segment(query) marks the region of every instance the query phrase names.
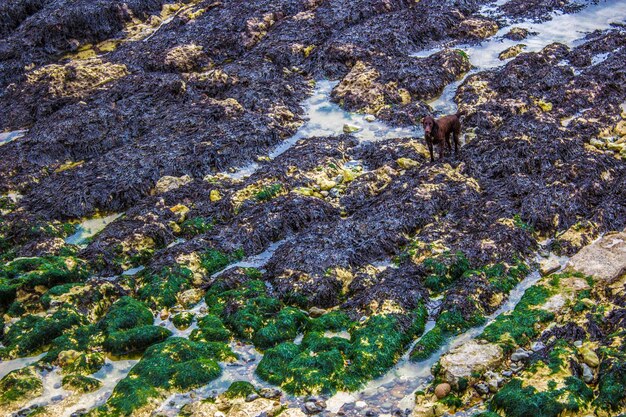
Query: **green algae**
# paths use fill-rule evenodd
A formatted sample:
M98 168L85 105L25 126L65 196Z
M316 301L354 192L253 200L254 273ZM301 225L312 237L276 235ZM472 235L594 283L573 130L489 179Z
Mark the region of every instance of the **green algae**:
M554 319L554 314L550 312L536 308L532 308L544 303L550 295L550 291L546 288L540 285L536 285L529 288L522 297L519 303L511 313L500 315L494 322L487 326L479 338L501 345L505 351L513 351L516 347L525 345L538 335L535 324L548 322Z
M269 201L275 197L283 190L283 186L279 183L275 183L268 186L263 187L259 192L255 194L255 199L259 201Z
M108 335L103 344L104 349L116 355L124 355L141 352L152 345L163 341L172 335L172 331L160 326L146 325L123 331L114 332Z
M300 310L292 307L288 307L283 309L263 327L256 332L253 337L253 343L258 347L262 349L270 348L282 342L294 339L305 327L308 319L307 315Z
M140 278L140 285L137 294L138 298L146 303L152 308L157 309L174 306L177 302L176 296L180 293L191 288L191 282L193 278L193 272L187 268L176 266L174 267L168 267L155 274L149 273L143 274Z
M35 396L43 390L43 385L41 380L36 373L33 367L26 367L21 369L13 371L6 375L0 382L0 405L8 404L22 399Z
M167 391L185 391L202 386L219 377L221 370L218 361L229 359L235 356L226 344L195 342L175 337L150 347L139 362L133 367L128 376L119 382L106 404L90 412L90 416L111 415L129 416L138 409L148 405L151 399L161 399Z
M576 412L593 398L593 391L577 378L568 376L565 381L565 387L558 389L552 389L540 392L531 386L524 387L522 380L515 378L508 383L494 396L489 404L489 409L493 411L503 411L507 417L525 417L529 416L542 417L557 417L565 411Z
M251 394L256 393L256 389L250 382L244 381L234 381L229 387L224 394L225 397L230 399L237 398L245 398Z
M65 389L81 393L85 393L94 391L98 389L102 385L100 381L94 378L86 376L80 375L71 374L63 377L62 381L62 385Z
M604 410L613 411L618 411L626 406L626 355L622 355L621 359L612 358L612 359L603 361L600 368L598 382L598 395L594 402L594 405Z
M224 325L224 324L220 318L214 315L208 314L197 321L198 328L193 330L190 336L190 340L201 342L226 342L230 341L232 337L231 333Z
M9 358L24 356L36 353L49 344L54 339L58 337L71 328L85 323L85 318L73 310L65 309L56 311L52 315L45 317L30 315L26 316L12 325L4 336L3 341L5 347L0 348L0 357Z
M93 374L102 368L105 363L105 357L100 353L94 352L92 353L83 353L67 365L63 367L63 372L67 374L81 375L86 376Z
M177 329L182 330L183 330L189 327L192 323L194 319L194 315L192 313L188 312L182 312L172 317L172 322Z
M281 386L284 390L292 394L333 393L340 390L353 391L359 388L366 382L382 375L394 365L412 338L423 331L427 313L425 308L421 307L411 315L412 325L407 329L403 329L397 317L390 315L370 317L365 323L350 327L350 340L339 337L325 337L321 331L310 331L305 334L300 345L285 341L273 348L267 350L256 371L260 377L270 383ZM333 319L341 317L337 314Z
M191 237L209 232L213 228L214 224L212 220L208 218L200 217L195 217L188 219L184 220L180 225L180 235L188 237Z

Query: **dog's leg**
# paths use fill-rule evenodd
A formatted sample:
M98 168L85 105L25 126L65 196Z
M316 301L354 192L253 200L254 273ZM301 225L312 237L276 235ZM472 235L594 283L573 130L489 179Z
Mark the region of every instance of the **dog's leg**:
M433 144L431 140L427 140L427 142L430 154L431 162L434 162L434 155L433 148Z

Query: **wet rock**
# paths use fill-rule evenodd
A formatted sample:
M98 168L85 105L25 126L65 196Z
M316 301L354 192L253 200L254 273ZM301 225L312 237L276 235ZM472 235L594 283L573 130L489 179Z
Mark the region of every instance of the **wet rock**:
M522 348L520 348L515 351L511 356L511 361L516 362L527 360L530 356L531 354L532 353Z
M278 389L272 388L261 388L263 389L259 390L259 394L262 398L269 399L276 399L281 397L282 395L282 391Z
M481 343L475 340L471 340L453 349L447 354L442 357L440 361L442 372L447 382L453 386L458 383L459 378L469 378L472 373L479 372L500 363L503 358L503 352L501 348L495 344Z
M545 276L550 274L560 269L560 263L558 257L551 254L548 258L541 261L540 264L540 273Z
M611 284L626 272L626 232L608 234L592 244L585 247L570 259L567 265L570 268L583 274L592 276L605 284Z
M354 133L360 131L362 128L359 126L351 124L344 124L343 128L343 132L348 134L350 133Z
M450 384L446 383L441 383L436 386L434 391L437 398L441 399L448 395L450 393L451 389L451 388Z
M364 401L358 401L355 403L355 407L357 410L361 410L366 408L367 407L367 403Z
M583 380L588 384L591 384L594 380L595 376L593 371L591 367L585 363L581 364Z
M481 383L475 384L474 387L478 393L482 395L486 395L490 393L490 389L488 385L486 383L482 382Z
M578 349L578 352L581 356L584 363L593 368L599 367L600 361L598 355L588 346L584 345Z
M250 402L255 400L261 397L256 393L252 393L246 396L246 402Z
M518 41L522 40L528 37L529 33L528 29L524 28L517 27L513 27L510 31L505 34L504 37L511 40Z
M325 410L326 408L326 403L323 399L319 398L313 398L311 399L310 399L304 403L304 409L305 413L310 414L316 414L321 412Z
M546 347L544 343L540 341L536 341L538 342L533 342L531 346L531 350L534 352L538 352L542 350Z
M180 188L180 187L189 183L193 180L191 177L187 175L179 177L167 176L162 177L158 180L153 191L154 194L159 194L174 190Z
M523 51L526 47L527 46L523 44L519 44L508 48L500 53L499 55L499 59L502 60L507 60L512 58L518 55L523 52Z
M497 33L498 29L497 23L491 20L484 18L469 18L461 22L457 28L458 32L464 36L470 37L478 39L484 39L492 36Z

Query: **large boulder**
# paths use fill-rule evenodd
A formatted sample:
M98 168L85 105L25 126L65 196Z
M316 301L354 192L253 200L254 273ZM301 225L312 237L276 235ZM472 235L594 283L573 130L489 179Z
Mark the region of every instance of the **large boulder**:
M453 349L441 358L440 363L442 370L442 374L447 382L456 387L460 378L469 378L475 372L480 372L494 367L503 360L503 352L501 348L494 344L479 342L481 341L471 340Z
M597 241L585 247L572 257L568 263L568 268L581 273L592 276L597 279L607 284L613 283L626 273L626 231L610 234L606 235Z

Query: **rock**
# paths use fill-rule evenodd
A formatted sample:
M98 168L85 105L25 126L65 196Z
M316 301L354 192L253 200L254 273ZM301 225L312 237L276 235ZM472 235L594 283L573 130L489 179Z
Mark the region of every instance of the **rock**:
M247 402L251 402L259 398L260 398L259 394L255 393L250 393L252 394L247 395L245 401Z
M305 417L306 415L301 409L297 408L288 408L280 413L280 417Z
M220 201L222 197L221 196L220 192L217 190L211 190L210 193L209 197L211 202L215 202Z
M326 404L324 400L320 399L315 399L313 400L305 401L304 408L305 413L310 414L316 414L321 412L325 410L326 408Z
M621 137L626 135L626 120L621 120L616 126L614 129L614 132L616 135Z
M343 132L348 134L357 132L361 130L362 128L359 126L347 123L343 125Z
M583 248L575 255L570 259L567 265L569 269L591 276L607 284L611 284L621 277L626 271L626 232L608 234L597 241Z
M483 382L482 382L475 384L474 387L477 392L482 395L486 395L489 394L490 390L487 384Z
M508 33L504 35L504 38L512 40L517 41L523 40L529 36L529 32L527 29L518 27L513 27Z
M531 346L531 349L533 352L537 352L542 350L546 347L544 343L540 341L536 341L538 342L534 342Z
M518 348L511 356L511 361L517 362L525 360L529 358L531 354L532 353L525 350L526 349Z
M370 123L375 121L376 119L377 118L373 115L366 115L364 119L365 120Z
M403 169L407 169L414 168L419 166L419 164L417 161L407 158L400 158L396 161L399 167Z
M469 378L473 372L479 372L491 368L502 361L503 357L503 351L498 345L487 343L482 343L476 340L472 340L453 349L441 358L440 362L445 380L454 386L458 383L458 378Z
M366 408L367 407L367 403L363 401L358 401L355 403L355 407L357 410L361 410Z
M320 185L320 190L325 191L327 191L337 186L337 184L335 181L324 179L320 179L318 182L319 187Z
M552 254L550 254L549 258L541 261L540 266L540 272L542 276L548 275L558 270L561 266L558 257Z
M512 364L511 362L510 368L513 373L516 373L522 370L523 368L523 363L519 362L513 362Z
M498 30L498 26L495 21L483 18L469 18L460 22L457 29L459 33L465 36L480 39L484 39L492 36L496 34Z
M593 368L599 367L600 361L598 355L588 346L584 345L578 349L578 353L582 356L583 362Z
M310 317L315 318L319 317L325 314L326 314L326 310L318 307L312 306L308 311Z
M526 47L527 46L523 44L519 44L510 47L506 49L499 54L499 59L501 60L505 60L513 58L523 52L523 51Z
M188 308L200 302L205 292L196 288L192 288L181 293L178 297L178 301L184 308Z
M163 193L177 189L186 184L191 183L192 179L189 175L185 175L180 177L168 176L161 177L157 182L151 194L159 194Z
M506 371L502 371L502 375L507 378L511 378L513 374L514 373L510 370L504 370Z
M583 380L588 384L592 383L594 379L594 373L590 366L585 363L584 362L581 366L583 373Z
M582 346L583 342L581 340L577 340L573 342L574 346L578 348Z
M451 389L451 388L450 384L446 383L441 383L436 386L434 391L437 398L441 399L448 395L450 393Z
M278 389L274 388L263 388L259 391L259 395L263 398L268 399L276 399L281 397L282 396L282 392Z

